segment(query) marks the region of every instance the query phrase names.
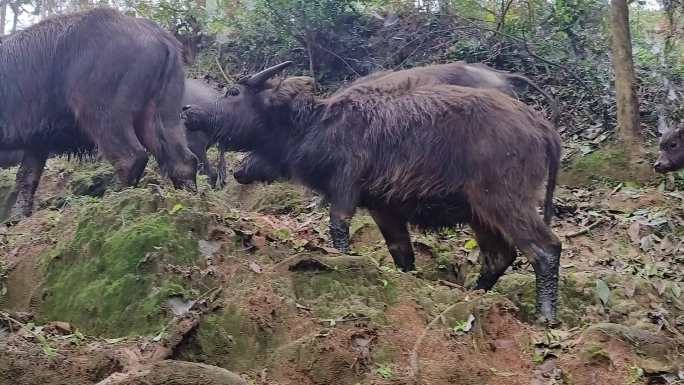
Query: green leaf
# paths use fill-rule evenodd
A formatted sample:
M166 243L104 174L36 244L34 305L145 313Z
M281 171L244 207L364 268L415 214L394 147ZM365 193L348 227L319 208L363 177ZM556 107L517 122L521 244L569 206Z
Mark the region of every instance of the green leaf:
M185 207L181 204L179 203L175 205L173 205L175 206L171 209L170 214L175 214L184 208Z
M473 239L470 239L465 243L464 248L469 251L473 250L478 247L478 245L477 241Z
M596 282L596 290L599 297L604 306L606 306L609 300L610 296L610 290L607 284L603 280L597 279Z
M681 288L677 283L673 283L671 289L675 297L678 298L680 297L682 293L682 289Z

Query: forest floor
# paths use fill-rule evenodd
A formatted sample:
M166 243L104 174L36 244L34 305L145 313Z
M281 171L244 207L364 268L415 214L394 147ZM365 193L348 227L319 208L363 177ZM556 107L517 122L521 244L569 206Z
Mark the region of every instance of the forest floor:
M354 255L341 255L327 246L327 215L310 193L288 184L237 186L234 182L218 193L203 185L198 195L168 189L150 169L139 189L120 189L109 166L50 160L38 194L36 214L0 232L0 385L216 384L367 385L412 384L571 385L684 384L684 191L609 181L558 187L554 230L563 240L559 317L562 323L558 329L546 329L534 323L534 276L527 260L521 256L490 293L466 291L478 273L478 248L468 227L436 233L413 233L419 272L410 274L397 272L377 228L362 210L351 224ZM11 187L14 170L0 171L0 196Z

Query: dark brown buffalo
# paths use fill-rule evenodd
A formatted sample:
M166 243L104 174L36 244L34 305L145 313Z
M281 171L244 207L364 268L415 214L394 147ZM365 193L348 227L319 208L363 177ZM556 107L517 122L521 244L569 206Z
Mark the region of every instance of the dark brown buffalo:
M51 18L5 38L0 45L0 150L24 150L22 163L17 175L15 201L10 212L13 217L31 215L33 198L48 154L91 152L95 147L113 164L124 185L135 185L141 177L148 159L147 150L156 157L163 172L169 176L176 187L195 186L196 160L188 148L180 117L181 101L184 85L179 42L151 21L129 17L110 9L101 8L85 12Z
M490 289L515 259L517 248L527 255L535 270L537 287L537 309L546 321L555 322L559 262L561 243L536 211L537 191L547 182L545 208L550 207L561 152L560 137L551 124L532 108L498 91L445 85L414 86L410 80L379 88L371 84L324 99L313 97L310 78L290 78L280 82L267 80L289 63L283 63L253 76L238 84L221 103L223 114L218 118L226 145L233 149L251 151L268 159L276 154L291 178L323 194L330 203L330 231L334 246L344 252L349 250L349 221L358 206L368 208L382 232L395 263L403 270L414 269L414 256L407 227L411 223L427 228L451 227L461 223L469 223L476 234L484 259L477 288Z
M655 171L659 173L665 173L679 170L684 168L684 121L675 128L664 133L659 142L660 151L659 156L654 165Z
M556 100L528 78L521 75L496 70L483 64L477 63L454 62L446 64L431 65L396 71L380 71L358 79L334 94L336 96L346 95L353 98L355 94L366 92L371 85L375 89L390 89L395 87L399 84L410 84L415 87L420 86L443 84L454 85L477 88L495 89L511 96L516 97L516 88L513 84L520 82L528 84L546 98L552 111L552 119L557 122L559 115L559 111ZM284 168L277 164L271 164L268 159L261 158L256 154L249 154L233 175L239 183L246 184L257 182L264 182L269 183L282 178L286 176L277 172Z

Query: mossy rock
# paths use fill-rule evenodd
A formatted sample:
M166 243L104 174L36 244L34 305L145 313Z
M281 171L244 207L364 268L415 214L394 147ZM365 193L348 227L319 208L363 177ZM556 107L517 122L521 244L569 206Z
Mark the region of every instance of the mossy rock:
M586 155L578 157L564 170L562 170L559 180L562 184L575 185L584 185L594 182L622 182L628 185L638 186L653 179L655 175L652 171L650 160L643 160L637 164L631 164L628 154L625 152L624 147L617 144L611 144Z
M183 360L198 361L218 366L235 371L247 371L264 366L271 354L281 343L282 333L278 333L272 329L263 327L249 317L238 304L229 304L218 314L213 314L204 318L195 336L183 354Z
M381 275L377 267L368 258L348 256L304 258L292 265L290 269L295 271L292 281L294 294L298 302L310 307L318 318L335 320L352 314L365 316L376 322L385 323L384 312L387 306L392 304L396 301L398 294L397 287L392 277L385 277Z
M148 334L160 331L167 323L169 316L164 309L166 300L172 296L190 297L197 294L194 282L168 271L167 265L188 266L197 264L199 259L198 240L206 236L209 219L205 212L192 208L196 203L191 199L178 204L178 197L161 198L143 189L130 189L110 195L102 201L88 203L79 215L78 225L73 239L61 243L43 258L46 274L40 319L44 321L58 320L71 322L86 333L95 335L118 336Z
M673 372L684 364L684 357L679 353L678 344L673 339L644 330L613 323L600 323L587 328L582 334L580 341L582 348L580 352L582 359L589 363L595 362L604 363L611 358L603 347L613 339L629 345L638 358L639 366L647 373L655 374Z

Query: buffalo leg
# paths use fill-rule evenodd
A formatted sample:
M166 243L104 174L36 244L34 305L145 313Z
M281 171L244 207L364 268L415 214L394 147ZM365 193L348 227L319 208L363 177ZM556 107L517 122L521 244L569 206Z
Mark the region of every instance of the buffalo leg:
M226 181L227 169L225 155L225 150L219 148L218 160L217 165L216 180L214 184L215 188L221 190L225 185Z
M480 275L475 285L474 289L490 290L513 262L517 255L515 248L508 243L498 232L489 228L485 225L478 223L472 223L471 226L474 230L475 234L481 254L481 268Z
M7 202L12 205L9 211L9 222L17 221L21 218L31 216L33 209L34 198L47 158L47 152L43 151L31 151L27 150L24 153L20 167L16 175L15 190L11 195L11 200Z
M350 252L349 233L349 223L355 211L357 203L356 194L350 190L345 191L340 188L330 200L330 223L329 228L333 246L341 252L346 253Z
M512 195L503 191L498 194L490 189L489 194L485 196L470 193L470 202L476 217L484 219L491 226L508 239L528 257L535 271L536 285L536 299L537 311L543 321L551 326L557 324L556 318L557 304L560 255L562 247L560 241L537 213L536 208L525 199L511 199Z
M408 231L406 221L394 215L389 211L385 210L370 210L371 215L378 226L385 240L387 246L396 266L405 272L415 270L415 258L411 243L410 235Z
M122 117L118 119L109 119L95 112L90 114L84 113L79 120L79 124L88 132L93 132L97 133L93 139L97 145L99 150L103 155L114 167L122 184L126 186L135 186L141 178L148 160L147 152L138 139L132 125L125 123Z

